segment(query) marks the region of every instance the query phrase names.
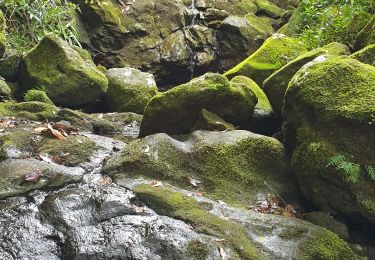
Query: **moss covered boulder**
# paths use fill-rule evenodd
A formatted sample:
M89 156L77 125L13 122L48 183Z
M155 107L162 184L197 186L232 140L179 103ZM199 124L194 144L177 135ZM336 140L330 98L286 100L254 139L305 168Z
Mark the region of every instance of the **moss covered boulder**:
M140 132L141 137L156 133L180 134L189 132L194 125L202 108L204 108L219 116L228 122L237 125L245 123L250 119L257 101L257 98L253 91L246 85L242 84L231 84L226 77L219 74L208 73L203 76L196 78L189 82L157 95L150 100L145 110Z
M274 72L279 69L293 59L307 51L306 47L297 39L288 37L281 34L274 34L273 36L267 39L259 49L246 59L223 75L229 78L240 75L246 76L254 80L257 84L262 85L263 81Z
M350 51L347 46L339 43L331 43L323 47L312 50L297 57L281 68L273 73L273 74L264 81L263 86L263 90L267 95L275 111L279 117L281 117L284 98L285 92L288 86L289 82L292 78L302 66L316 58L321 55L349 55Z
M165 134L155 134L131 143L124 150L121 155L111 158L105 166L105 173L116 176L116 178L136 178L141 176L171 183L186 189L195 189L207 193L209 197L222 200L235 205L240 205L244 207L256 202L257 198L265 196L269 193L269 189L265 181L285 197L296 199L296 185L288 172L283 145L276 139L241 130L225 132L196 131L186 136L175 139ZM199 181L195 188L191 182L192 179Z
M349 240L349 233L348 226L345 224L334 219L329 213L325 212L318 211L314 211L306 214L306 220L317 225L325 228L335 233L341 238L345 240Z
M6 44L5 32L6 28L6 23L5 18L1 10L0 11L0 58L2 57L5 50Z
M46 35L38 45L26 54L21 64L21 82L22 88L25 92L30 89L43 87L48 95L55 104L68 107L77 107L79 106L93 104L103 97L108 85L108 81L104 74L98 70L93 62L86 57L82 57L79 52L72 48L62 40L52 35Z
M0 76L4 78L5 80L10 81L16 81L18 80L19 72L19 67L21 59L21 54L15 50L6 50L3 56L0 60Z
M307 64L292 78L286 93L283 113L286 120L285 129L285 140L292 157L291 166L298 179L301 188L306 197L321 209L336 214L340 214L352 219L369 223L375 226L375 179L371 172L375 165L375 157L373 152L375 148L375 67L368 65L347 57L338 57L330 58L322 56Z
M237 128L231 124L226 122L221 118L213 113L212 113L206 109L203 108L201 111L193 128L193 130L201 130L222 131L227 131L234 130Z
M39 121L46 120L52 120L56 118L59 109L53 105L48 104L36 101L29 102L23 102L19 103L13 102L0 102L0 116L14 116L31 120Z
M131 112L143 114L145 108L150 99L157 94L158 90L154 78L152 74L142 72L138 70L130 68L111 68L106 73L109 83L108 90L106 96L106 101L108 106L112 111L121 112Z
M371 44L360 50L352 54L350 57L356 59L361 62L375 66L375 44Z

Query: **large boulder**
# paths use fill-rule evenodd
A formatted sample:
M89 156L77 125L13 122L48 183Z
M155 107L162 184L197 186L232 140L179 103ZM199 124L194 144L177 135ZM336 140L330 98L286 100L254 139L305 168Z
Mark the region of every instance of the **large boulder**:
M10 81L16 81L18 80L19 72L19 67L21 60L22 56L18 51L10 49L7 49L0 60L0 76L4 78L5 80Z
M79 106L93 104L103 97L108 85L108 81L103 73L99 71L91 60L86 52L78 48L73 49L65 42L56 36L50 35L46 35L37 46L27 53L23 59L21 66L21 80L22 90L26 91L33 88L43 88L54 103L58 105L69 107L77 107Z
M121 11L121 5L118 1L112 0L95 1L73 0L80 7L79 20L79 26L80 40L85 47L91 51L96 62L108 67L131 67L152 73L155 77L159 86L173 86L186 82L195 76L211 71L225 71L252 54L275 29L279 27L279 19L285 10L277 6L266 0L233 0L229 2L220 0L195 1L167 0L144 0L130 1Z
M281 34L275 34L264 42L264 44L255 52L249 57L236 66L223 74L229 78L240 75L246 76L254 80L258 85L262 85L263 81L274 72L279 69L293 59L307 51L306 47L297 39L288 37Z
M123 112L131 112L143 114L145 108L150 99L157 94L158 90L154 78L152 74L142 72L138 70L130 68L112 68L105 73L108 79L109 84L106 96L106 101L108 106L112 111Z
M277 140L273 138L259 135L242 130L223 132L202 131L198 130L186 136L175 139L165 134L155 134L131 143L123 150L122 154L111 158L104 167L104 172L117 178L137 178L141 176L166 182L188 189L194 189L198 187L199 191L206 193L210 197L245 207L251 205L261 198L265 198L270 191L270 187L278 191L282 197L289 201L296 200L298 188L293 179L289 174L283 145Z
M231 84L227 78L219 74L212 73L208 73L203 76L196 78L189 82L157 95L150 100L145 110L141 126L140 135L142 137L155 133L181 134L189 132L194 125L202 108L204 108L221 117L226 121L238 125L246 122L251 118L257 99L253 91L246 85L237 83Z
M319 56L327 54L328 55L349 55L350 51L347 46L339 43L331 43L321 48L318 48L303 54L294 59L284 66L275 72L263 82L263 89L270 101L278 116L281 117L284 98L285 92L291 79L302 66L318 57Z
M375 157L373 152L375 148L375 127L374 123L375 107L375 67L357 61L347 57L332 57L321 56L306 65L292 78L286 93L283 111L285 120L285 141L292 157L291 166L298 179L302 191L306 197L322 210L341 215L363 223L369 223L375 226L375 178L374 173Z
M0 58L2 57L5 50L6 44L5 32L6 28L6 23L5 18L1 10L0 11Z
M5 81L0 79L0 101L6 100L10 98L12 93L12 89L11 88Z

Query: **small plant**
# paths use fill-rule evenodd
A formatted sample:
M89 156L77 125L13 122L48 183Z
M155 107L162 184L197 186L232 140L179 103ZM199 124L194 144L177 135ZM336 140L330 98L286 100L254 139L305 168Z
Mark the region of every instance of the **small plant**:
M0 8L3 12L6 18L7 24L8 41L12 48L21 49L19 50L27 49L36 43L48 33L53 33L64 39L66 41L71 44L80 46L78 39L78 34L75 25L75 13L77 9L76 5L65 0L0 0Z
M367 172L367 173L371 180L375 182L375 168L371 166L367 166L361 167L361 165L349 161L345 156L341 154L337 154L329 159L326 168L331 167L331 166L336 168L335 169L344 175L347 180L353 183L357 183L359 179L361 172L363 171Z

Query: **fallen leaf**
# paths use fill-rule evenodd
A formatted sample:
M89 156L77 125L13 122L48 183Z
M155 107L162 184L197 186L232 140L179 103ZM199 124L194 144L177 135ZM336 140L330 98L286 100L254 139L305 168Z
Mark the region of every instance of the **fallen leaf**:
M59 131L53 128L52 127L50 124L47 124L47 130L44 132L47 133L49 135L54 137L60 140L64 140L65 138L63 134Z
M204 192L196 192L195 194L199 196L203 196L204 194Z
M42 133L43 132L48 130L47 127L43 127L45 126L41 127L38 127L33 129L33 133L34 132L38 134Z
M28 182L37 183L43 176L42 172L38 170L39 171L33 171L28 173L23 177L24 181Z
M288 217L296 217L297 212L292 205L288 204L285 208L284 213L283 211L283 216Z
M189 181L191 184L192 185L195 187L196 187L200 186L198 185L201 184L201 181L194 179L190 177L188 177L189 179Z
M156 180L152 180L151 185L153 187L158 187L163 186L162 182Z
M223 248L222 247L218 247L219 251L219 252L221 259L225 260L227 257L227 256Z
M63 160L60 157L56 156L51 156L42 154L38 156L40 157L39 158L43 161L49 163L61 165L63 164Z
M108 176L106 175L101 178L101 183L106 186L110 185L112 183L112 179Z

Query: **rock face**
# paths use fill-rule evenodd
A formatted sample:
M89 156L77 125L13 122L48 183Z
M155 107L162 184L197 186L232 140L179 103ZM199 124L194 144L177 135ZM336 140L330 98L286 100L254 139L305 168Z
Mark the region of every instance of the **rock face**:
M254 52L263 42L279 25L279 20L285 10L266 0L247 0L222 1L210 0L206 1L174 0L144 0L130 1L126 8L122 11L118 2L113 0L93 1L74 0L80 7L81 11L80 15L81 21L79 29L82 43L92 52L96 62L108 67L131 67L147 71L155 75L158 86L171 86L189 81L194 75L201 75L208 71L227 70Z
M264 42L264 44L255 52L249 57L236 66L223 74L229 78L240 75L246 76L255 81L258 85L262 85L264 80L274 72L279 69L293 59L307 51L303 44L297 39L288 37L281 34L275 34Z
M285 92L287 88L289 83L292 78L302 66L318 57L322 55L349 55L350 51L348 47L342 44L338 43L331 43L321 48L315 49L301 55L294 59L284 66L278 70L274 72L271 76L266 79L263 84L263 89L267 95L270 101L278 116L281 117L284 98Z
M352 54L351 57L352 58L356 59L361 62L375 66L375 44L372 44L367 46L361 50Z
M375 68L371 66L346 57L329 58L322 56L307 64L293 77L286 92L284 108L286 143L292 156L292 167L298 179L302 190L306 197L323 210L336 214L340 214L357 221L363 221L375 225L375 200L374 177L370 175L375 163L374 151L375 147L375 130L374 125L375 103Z
M10 87L5 81L0 79L0 100L2 101L10 98L12 91Z
M105 167L105 172L118 178L131 178L142 176L153 179L157 179L178 185L182 187L193 187L189 180L196 179L200 181L199 189L216 199L220 199L229 202L246 206L256 201L257 197L265 197L269 192L269 188L263 183L266 181L286 197L296 198L298 194L296 186L288 173L283 146L280 142L273 138L263 136L240 130L223 132L195 131L189 135L176 140L165 134L156 134L129 144L120 157L110 159Z
M85 105L93 104L103 97L108 86L108 82L104 74L98 70L88 54L84 51L78 48L74 49L62 40L52 35L46 35L40 43L25 56L21 65L21 84L24 91L34 88L44 88L48 95L55 104L67 107L75 107Z
M257 101L255 94L247 85L235 83L231 84L226 77L219 74L208 73L203 76L196 78L189 82L157 95L150 100L145 110L142 122L140 135L141 137L156 133L181 134L188 133L193 127L202 108L206 109L222 118L226 121L237 125L246 122L250 119Z
M150 99L157 94L158 90L153 75L148 73L144 73L138 70L130 68L111 68L106 73L109 83L108 90L106 96L106 102L108 106L112 111L121 112L131 112L143 114L145 108Z
M10 81L17 81L17 80L19 73L19 67L21 59L21 54L14 50L6 50L3 56L0 60L0 76L4 78L5 80Z

